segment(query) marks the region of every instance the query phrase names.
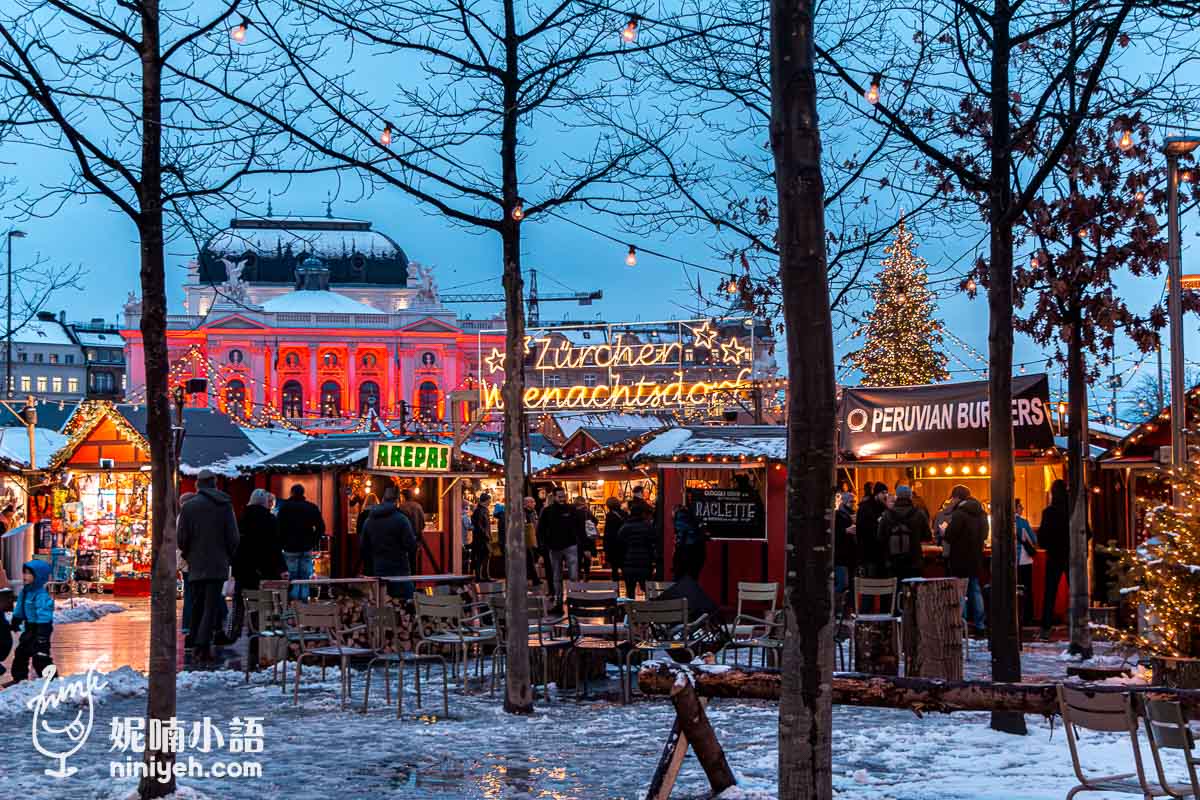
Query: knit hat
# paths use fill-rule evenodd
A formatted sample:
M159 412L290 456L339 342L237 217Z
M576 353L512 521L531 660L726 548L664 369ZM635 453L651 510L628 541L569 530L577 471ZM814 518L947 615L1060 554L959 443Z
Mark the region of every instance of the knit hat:
M905 484L901 484L896 487L896 494L897 498L902 498L911 499L912 495L912 490L910 486Z

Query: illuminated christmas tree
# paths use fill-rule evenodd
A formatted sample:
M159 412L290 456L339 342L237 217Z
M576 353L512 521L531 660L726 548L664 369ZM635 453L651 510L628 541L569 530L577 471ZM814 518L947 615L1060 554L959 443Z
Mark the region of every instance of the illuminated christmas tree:
M927 284L927 263L913 252L913 235L907 228L902 217L892 244L885 248L886 254L874 293L875 307L866 313L865 321L854 335L865 337L863 347L846 355L843 360L857 369L862 375L861 386L890 386L928 384L948 378L946 355L942 351L942 322L934 318L935 296Z

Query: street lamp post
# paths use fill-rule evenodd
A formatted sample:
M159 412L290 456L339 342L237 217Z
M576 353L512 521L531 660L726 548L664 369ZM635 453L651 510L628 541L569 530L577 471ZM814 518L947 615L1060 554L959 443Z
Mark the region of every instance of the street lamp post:
M1186 427L1185 376L1182 313L1182 274L1178 187L1180 178L1179 157L1190 153L1200 145L1200 137L1167 136L1164 143L1168 172L1168 309L1170 321L1171 375L1171 442L1172 466L1177 469L1183 467L1187 460L1185 432Z
M6 327L6 353L5 358L6 398L10 400L14 398L14 389L12 373L12 294L13 288L12 283L13 239L26 238L26 233L16 229L10 229L7 234L7 277L6 314L7 318Z

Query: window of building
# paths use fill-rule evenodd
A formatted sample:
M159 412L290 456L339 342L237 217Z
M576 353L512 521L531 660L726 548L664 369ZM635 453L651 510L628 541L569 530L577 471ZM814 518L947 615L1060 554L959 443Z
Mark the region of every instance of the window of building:
M300 365L300 358L298 354L294 352L290 352L286 354L284 361L286 366L290 368L298 368Z
M25 352L19 352L18 355L18 361L23 362L28 362L28 354Z
M552 374L547 376L546 380L546 384L551 387L557 387L561 385L561 376L556 374Z
M110 350L111 360L112 363L121 363L123 360L123 350Z
M322 362L324 366L329 368L338 367L339 361L337 354L332 352L325 352L322 357Z
M88 362L93 362L97 360L97 350L89 348L86 353L86 357Z
M34 363L44 363L44 353L40 352L34 353Z
M63 379L57 376L52 378L51 387L52 392L57 394L61 394L63 390Z
M244 383L240 380L230 380L226 385L225 396L226 407L227 413L236 416L241 417L245 415L245 406L246 392Z
M437 409L439 398L439 393L436 384L430 381L426 381L421 383L418 389L418 401L417 416L423 419L431 420L437 418Z
M361 364L363 367L368 369L376 367L378 362L377 356L373 353L365 353L361 359Z
M359 416L365 416L371 409L378 415L380 408L380 390L378 384L372 381L365 381L360 385L359 396Z
M321 397L320 401L321 415L328 418L336 417L340 417L342 412L341 393L341 387L336 381L328 381L321 385Z
M127 387L127 377L125 373L121 373L121 389L123 393Z
M228 361L232 364L243 364L244 356L241 350L237 349L231 349L228 354Z
M79 383L78 379L73 377L67 379L67 389L68 393L73 394L77 394L79 391Z
M432 367L436 365L436 355L431 351L427 351L422 354L421 359L422 366L427 367Z
M65 364L69 365L73 365L75 362L75 356L72 354L68 354L64 356L64 360Z
M40 393L44 393L47 391L48 383L46 376L36 376L36 391Z
M583 382L584 386L589 387L595 387L597 384L597 374L585 374L583 377Z
M51 353L49 356L49 364L59 364L59 354L55 353Z
M113 373L106 371L92 372L89 378L90 381L91 391L97 394L113 394L115 390L115 383Z
M30 376L21 376L19 380L20 380L20 390L23 392L27 392L31 391L32 387L32 381Z
M303 416L303 392L301 384L296 380L286 381L282 388L282 413L284 417L295 418ZM288 357L296 355L290 353Z

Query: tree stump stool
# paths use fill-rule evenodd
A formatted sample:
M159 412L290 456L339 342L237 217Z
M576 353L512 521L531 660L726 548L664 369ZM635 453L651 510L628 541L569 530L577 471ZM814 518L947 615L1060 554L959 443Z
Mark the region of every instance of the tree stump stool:
M897 676L899 672L899 656L897 641L897 627L900 621L889 615L868 614L859 616L855 619L853 631L854 653L854 671L867 674Z
M901 585L901 605L903 609L902 636L906 676L930 678L958 681L963 679L963 644L964 624L961 611L961 598L958 579L951 578L929 579L916 578L903 581Z

